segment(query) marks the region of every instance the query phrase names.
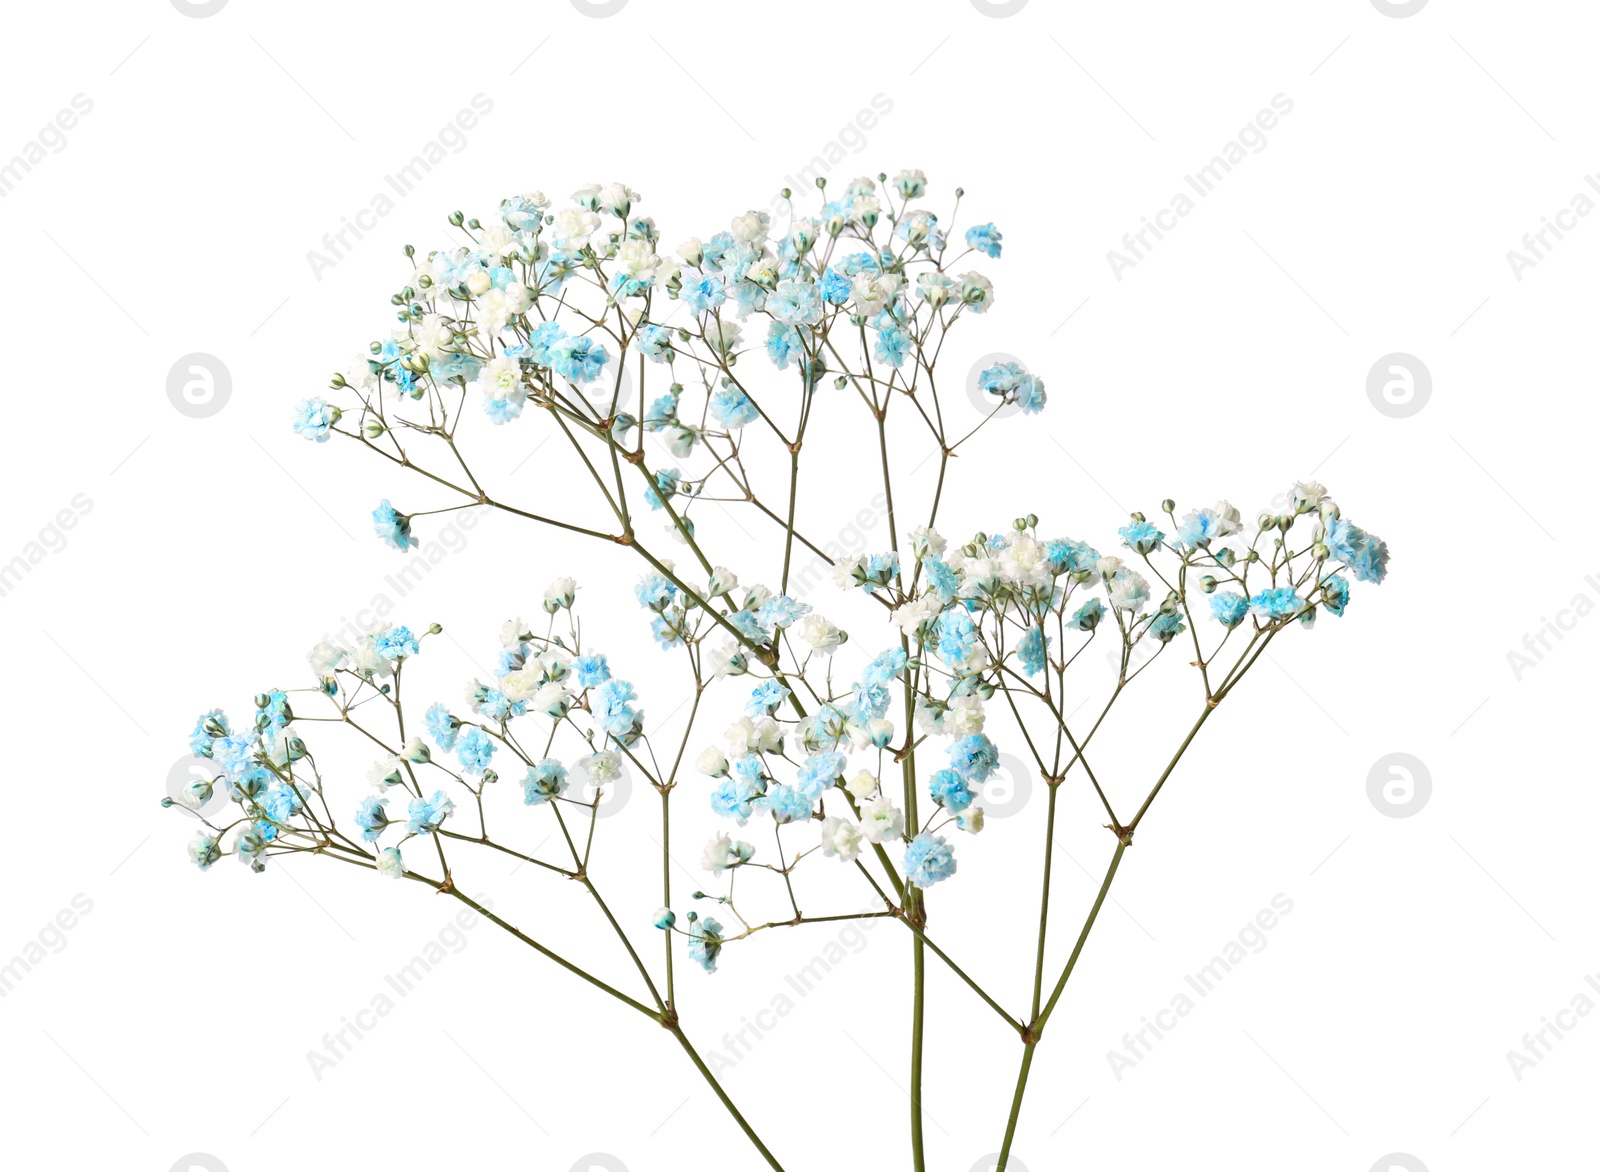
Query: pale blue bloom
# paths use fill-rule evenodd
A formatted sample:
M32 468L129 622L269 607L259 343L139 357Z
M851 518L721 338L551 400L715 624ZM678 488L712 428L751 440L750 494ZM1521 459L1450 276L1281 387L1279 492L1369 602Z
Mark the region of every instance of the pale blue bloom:
M551 369L572 383L586 383L597 379L610 358L604 347L587 336L561 338L548 347Z
M1211 610L1214 618L1230 629L1239 625L1249 612L1250 603L1244 596L1235 592L1222 591L1212 595L1210 601Z
M305 439L319 443L325 442L329 435L334 421L334 411L321 397L313 397L302 401L296 410L293 422L293 430Z
M947 752L953 769L969 782L981 783L993 774L998 766L999 754L995 745L984 734L973 734L961 738L952 743Z
M565 794L568 783L568 771L561 763L553 759L545 758L530 767L522 782L525 805L541 804Z
M456 747L457 756L464 772L473 775L479 775L484 771L496 750L496 745L483 729L476 727L469 727L460 735Z
M1002 250L1002 234L991 221L985 224L971 227L965 232L965 239L968 246L992 258L1000 258Z
M374 649L383 659L392 661L419 653L418 640L406 626L388 627L375 637Z
M691 925L689 930L688 955L708 973L714 973L716 969L717 959L723 945L722 926L714 919L707 917Z
M1250 599L1249 605L1252 612L1270 618L1292 617L1302 609L1303 602L1292 585L1263 589Z
M796 786L810 798L815 799L834 784L841 776L846 763L846 757L842 752L828 751L808 757L798 770Z
M811 818L814 797L796 786L775 785L756 804L767 810L778 824L807 821Z
M822 299L817 286L808 282L793 280L785 280L778 283L775 290L766 300L765 309L776 320L786 325L815 325L822 319Z
M1333 518L1328 524L1324 542L1328 547L1333 559L1344 563L1359 581L1381 583L1386 575L1389 555L1386 543L1342 518Z
M632 684L622 680L611 680L600 685L595 691L593 697L593 714L595 721L604 731L620 740L628 738L634 733L636 724L641 718L629 702L637 698Z
M1322 598L1324 609L1341 618L1348 603L1350 588L1348 581L1339 575L1331 575L1322 582Z
M1158 547L1164 538L1165 534L1147 521L1136 521L1117 530L1124 540L1124 544L1142 554L1147 554Z
M1024 634L1018 645L1018 655L1027 675L1032 676L1045 667L1047 643L1041 627L1031 627Z
M956 873L956 862L952 850L944 838L924 833L915 836L905 851L904 865L907 881L922 890Z
M442 791L436 791L431 797L425 798L419 797L412 800L409 805L407 828L410 832L417 834L427 834L438 828L453 811L455 803Z
M356 824L362 831L363 840L370 843L377 840L390 822L386 812L387 798L370 796L362 801L355 818Z
M388 500L384 499L372 514L375 532L385 543L402 552L417 545L418 541L411 533L410 517L397 513Z
M752 717L769 715L789 697L791 691L775 680L766 680L756 686L745 706L745 714Z
M717 390L711 395L709 405L712 414L722 426L731 430L741 428L756 421L760 416L759 409L743 390L735 385Z
M970 806L975 796L965 779L952 769L944 769L935 772L929 780L929 792L935 803L948 809L952 812L960 812Z
M581 687L587 688L599 685L610 679L611 675L605 654L596 653L579 657L573 661L572 668Z
M757 613L762 625L780 628L786 628L791 626L812 609L808 604L802 603L786 595L779 595L771 598L762 605Z
M1148 628L1148 632L1164 644L1185 630L1181 617L1176 613L1167 613L1163 612L1153 619Z

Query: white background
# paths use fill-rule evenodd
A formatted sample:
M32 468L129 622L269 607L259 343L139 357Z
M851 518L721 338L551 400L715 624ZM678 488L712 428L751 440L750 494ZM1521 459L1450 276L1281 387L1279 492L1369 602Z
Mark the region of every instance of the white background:
M1600 625L1583 619L1518 679L1506 656L1579 595L1600 601L1590 547L1595 216L1516 279L1505 254L1584 189L1596 130L1589 6L1437 1L1400 20L1364 1L1031 5L998 20L959 0L916 5L633 2L606 20L561 3L232 4L202 20L147 1L32 9L1 84L0 157L19 151L80 92L94 107L1 201L12 348L0 562L19 554L79 495L93 507L4 598L10 752L0 958L20 952L80 893L93 908L0 1003L9 1163L166 1170L188 1152L235 1172L356 1166L560 1169L598 1151L630 1170L756 1167L756 1159L673 1044L486 925L320 1082L305 1058L446 923L452 911L421 888L310 866L199 873L183 859L187 819L157 806L197 711L303 677L303 649L386 587L399 559L369 535L372 504L413 489L344 445L308 446L288 432L289 409L389 325L406 242L436 247L449 209L485 214L510 193L625 179L673 245L771 197L879 93L893 105L831 178L924 167L939 208L964 184L963 224L993 219L1006 234L996 305L947 358L956 377L990 350L1021 355L1050 387L1047 413L990 428L958 463L949 532L1000 527L1022 511L1109 550L1128 509L1231 499L1249 514L1312 474L1394 551L1390 581L1308 634L1290 632L1208 727L1141 831L1037 1061L1016 1153L1031 1172L1077 1167L1367 1170L1396 1151L1432 1171L1580 1165L1600 1034L1588 1018L1518 1081L1505 1058L1600 972L1593 908L1592 656ZM726 1077L788 1169L905 1167L907 933L884 923ZM430 663L452 698L509 614L533 612L547 579L566 571L585 581L588 622L661 713L677 703L625 593L636 564L524 525L488 518L395 615L451 629ZM1027 994L1042 796L961 845L962 873L932 898L935 931L1018 1011ZM966 1172L998 1148L1020 1047L934 962L926 1098L931 1169ZM831 938L822 927L729 949L717 977L680 972L686 1028L710 1052ZM1130 807L1193 717L1176 660L1108 733L1098 766ZM1294 908L1225 983L1119 1081L1105 1057L1280 892ZM478 92L495 105L465 143L319 280L306 257ZM1105 257L1280 93L1294 108L1194 212L1119 281ZM1112 845L1081 789L1068 785L1055 943L1069 941ZM217 356L232 375L231 399L211 418L187 418L167 400L168 368L191 351ZM489 866L481 879L500 906L556 933L577 899L540 877ZM1369 367L1398 350L1428 365L1433 396L1409 419L1380 413L1365 393ZM1368 770L1395 751L1425 763L1433 795L1414 817L1388 818L1367 798ZM622 875L650 873L656 798L637 793L596 857ZM560 497L528 430L488 459L525 502ZM872 488L818 463L819 515L849 517ZM679 857L692 871L712 815L688 792ZM657 894L643 881L616 902L644 945ZM574 927L574 950L621 980L614 941Z

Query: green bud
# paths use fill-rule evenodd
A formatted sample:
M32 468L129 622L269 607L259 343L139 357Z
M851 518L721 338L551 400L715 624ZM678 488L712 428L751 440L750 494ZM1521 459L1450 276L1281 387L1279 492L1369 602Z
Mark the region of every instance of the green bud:
M368 417L364 423L362 429L364 436L370 440L376 440L387 430L383 422L375 417Z
M1217 586L1217 579L1211 575L1205 575L1200 578L1200 585L1203 592L1209 594L1214 592Z
M451 226L460 227L464 224L464 216L462 212L458 210L450 213L448 219Z

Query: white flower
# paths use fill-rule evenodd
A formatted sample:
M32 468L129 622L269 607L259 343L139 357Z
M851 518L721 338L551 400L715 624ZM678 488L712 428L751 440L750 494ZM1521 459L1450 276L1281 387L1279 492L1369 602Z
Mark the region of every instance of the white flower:
M347 653L345 649L326 640L317 643L310 651L307 658L316 676L323 679L332 675L347 660Z
M897 609L894 615L894 621L907 636L913 635L921 624L934 621L943 610L943 605L937 596L931 592L914 601L903 605Z
M505 329L512 318L528 312L532 305L532 298L528 289L520 283L513 283L504 288L491 288L479 295L477 304L480 322L492 333L498 333Z
M615 780L621 776L623 769L623 760L621 754L615 751L602 751L579 759L572 768L574 773L581 779L598 787Z
M753 210L741 215L734 217L730 226L732 234L738 241L751 242L765 239L771 222L770 214L764 211Z
M898 274L885 274L878 276L866 272L856 273L852 281L852 288L849 298L849 306L852 313L868 317L874 316L893 304L902 279Z
M646 283L654 282L662 262L661 257L655 254L648 241L631 239L624 242L619 248L616 260L619 268L633 278Z
M575 251L585 245L598 228L600 223L599 217L592 212L577 208L564 208L557 213L553 227L553 236L556 246L564 251Z
M368 391L375 389L378 384L378 378L373 372L368 361L368 355L362 354L355 357L341 373L346 383L357 390Z
M553 603L558 607L571 607L575 597L576 584L574 579L567 577L559 577L553 581L547 589L544 596L547 603Z
M909 535L912 548L918 560L930 557L935 558L942 557L947 547L947 540L930 526L918 526L910 531Z
M861 831L853 824L842 818L830 816L824 819L821 843L824 857L837 857L843 862L853 862L860 853L862 840Z
M798 624L790 629L790 633L800 639L813 652L830 655L847 640L847 635L820 614L813 612L802 617Z
M981 806L973 805L955 815L956 825L963 831L974 834L981 832L984 827L984 812Z
M956 737L979 734L983 731L986 717L982 698L974 693L951 698L944 720L944 731Z
M726 775L729 767L727 758L716 746L708 746L697 756L696 767L700 772L712 777L721 777Z
M398 848L390 847L379 852L376 861L376 869L378 874L391 878L400 878L404 876L405 870L401 853Z
M754 855L754 847L744 841L734 842L726 832L719 834L707 843L703 851L702 864L704 868L716 874L720 874L732 867L739 866Z
M701 264L704 254L704 244L698 237L692 237L678 246L677 254L687 266L696 268Z
M709 580L707 591L707 598L718 597L729 593L738 587L739 581L736 575L731 571L719 565L714 568Z
M705 322L704 337L707 345L719 354L726 355L737 347L742 338L742 330L737 322L712 319Z
M375 763L368 771L368 781L376 788L381 791L403 782L405 775L405 764L399 757L388 756Z
M507 674L499 679L499 688L509 701L516 703L526 702L534 698L544 684L539 673L525 668Z
M476 383L484 393L493 396L503 396L523 388L520 364L514 359L502 355L491 360L483 366L479 373Z
M502 647L508 650L514 650L531 637L531 633L525 623L519 617L505 621L502 625L500 632L500 640Z
M1314 481L1296 483L1289 493L1298 511L1308 511L1319 506L1328 495L1328 491L1321 483Z
M560 719L568 712L571 706L572 698L563 683L552 681L538 687L531 696L531 708L555 719Z
M632 205L640 200L640 195L622 183L611 183L598 189L597 200L600 208L620 218L626 218Z
M748 662L742 645L737 640L730 638L710 648L710 659L715 679L745 674L748 669Z
M887 798L880 798L866 802L861 808L861 829L867 840L876 843L884 843L900 837L904 829L904 816Z
M847 781L845 785L846 790L859 801L868 800L876 791L878 782L872 773L863 769Z
M431 760L431 751L421 737L414 735L408 739L403 748L402 755L408 761L419 764L426 763Z
M835 585L842 590L850 590L858 585L855 576L856 570L865 571L866 559L859 556L850 560L840 559L833 564L831 572Z
M994 302L995 297L992 284L989 279L976 272L968 272L960 276L962 301L969 306L974 314L983 314Z
M1140 575L1132 571L1123 570L1108 584L1108 593L1113 606L1118 609L1138 611L1150 597L1148 582Z
M918 198L925 194L927 181L924 172L919 169L908 169L897 173L889 182L904 200Z
M1095 565L1096 572L1102 577L1111 577L1124 567L1121 557L1111 556L1103 556L1098 559Z
M1018 534L1001 554L1000 563L1003 574L1008 579L1021 585L1039 587L1048 584L1052 578L1045 544L1026 534Z

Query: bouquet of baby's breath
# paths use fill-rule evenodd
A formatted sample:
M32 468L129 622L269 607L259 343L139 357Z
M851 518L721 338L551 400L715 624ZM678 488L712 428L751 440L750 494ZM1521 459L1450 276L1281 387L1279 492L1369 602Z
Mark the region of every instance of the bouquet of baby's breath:
M994 1122L1006 1168L1033 1060L1126 850L1185 750L1281 631L1345 613L1352 581L1382 581L1387 547L1348 521L1320 485L1306 482L1247 523L1230 504L1132 515L1112 554L1046 530L1032 513L963 538L940 533L940 507L956 493L954 459L978 429L1046 406L1044 381L1013 360L981 367L973 390L985 412L952 411L935 369L951 329L995 305L992 282L975 268L1001 256L1002 234L987 222L952 237L948 213L930 210L922 172L856 180L780 230L760 211L669 252L625 185L584 187L559 211L537 192L508 199L487 219L450 216L457 240L420 256L393 300L399 325L295 412L294 430L317 444L336 436L393 471L391 495L415 494L419 507L377 506L376 534L403 554L436 514L485 506L604 542L608 558L639 558L641 625L609 624L607 639L650 639L678 665L691 709L682 731L664 737L578 617L577 583L557 577L534 620L504 623L495 671L452 705L401 686L435 627L384 624L315 646L307 689L264 691L243 723L214 710L200 717L190 745L217 768L179 801L204 817L189 854L203 870L229 854L261 872L269 860L302 853L425 885L461 901L675 1038L771 1168L783 1167L690 1040L676 992L681 955L708 973L729 967L728 948L771 929L871 918L892 919L907 932L911 1164L925 1168L921 1097L926 965L946 965L1021 1051L1009 1117ZM996 831L1043 857L1037 935L1014 959L1033 978L1027 1003L1003 1005L962 968L963 924L940 924L931 890L957 875L961 836L985 830L983 789L1003 763L998 740L1045 788L1045 809ZM532 879L581 883L637 978L618 988L572 962L539 923L512 924L462 889L458 874L492 852L534 865ZM1194 679L1194 705L1171 722L1172 755L1133 810L1115 808L1093 766L1096 732L1141 676L1169 665ZM659 793L660 906L651 923L619 920L589 865L603 798L625 770ZM884 548L850 557L806 529L800 501L831 460L818 428L857 440L870 457L859 467L887 518ZM1103 883L1059 943L1052 938L1051 876L1061 786L1091 791L1109 832ZM539 428L570 456L560 491L521 501L473 469L473 439L490 427ZM685 800L726 820L702 856L720 891L674 892L668 860L675 812ZM848 633L804 600L817 563L881 612ZM318 763L318 739L336 734L358 739L374 758L365 786ZM829 867L860 884L860 899L815 915L800 911L808 878ZM1081 661L1101 694L1081 719L1065 711L1068 672ZM736 694L741 713L724 728L704 729L708 693ZM745 519L737 543L696 530L710 507ZM919 499L907 499L908 453L926 465Z

